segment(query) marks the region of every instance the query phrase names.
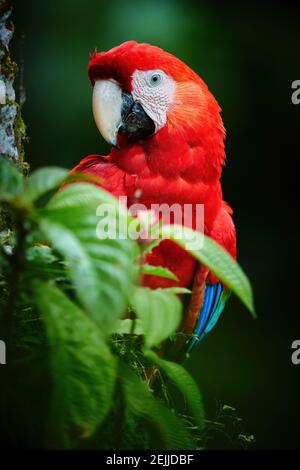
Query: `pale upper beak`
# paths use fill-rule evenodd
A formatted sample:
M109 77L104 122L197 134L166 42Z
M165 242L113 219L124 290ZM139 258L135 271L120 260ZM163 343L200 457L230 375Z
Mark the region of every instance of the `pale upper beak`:
M95 121L98 128L104 139L116 148L120 149L118 142L118 133L122 133L130 141L142 140L152 135L155 130L155 125L151 118L147 115L142 106L139 102L135 102L131 93L122 90L118 83L111 79L106 80L100 79L95 81L93 92L93 112Z
M104 80L100 79L95 82L93 92L93 113L96 124L101 134L106 141L112 145L118 147L117 138L118 131L122 121L121 117L122 95L122 91L119 85L113 80Z

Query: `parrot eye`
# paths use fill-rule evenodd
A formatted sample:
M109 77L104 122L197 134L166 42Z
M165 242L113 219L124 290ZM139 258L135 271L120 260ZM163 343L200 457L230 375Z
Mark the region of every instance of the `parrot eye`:
M159 85L162 81L163 78L161 74L156 72L152 74L149 79L149 84L151 87L155 87Z

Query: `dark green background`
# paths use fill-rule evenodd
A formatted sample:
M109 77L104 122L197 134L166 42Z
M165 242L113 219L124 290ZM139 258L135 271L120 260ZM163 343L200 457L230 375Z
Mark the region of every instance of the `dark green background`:
M256 436L255 448L288 448L299 447L298 433L300 416L300 368L291 364L291 342L300 338L299 308L298 303L297 247L299 240L297 194L298 178L300 107L291 103L291 82L300 78L299 45L300 11L294 5L256 2L249 4L151 0L137 1L65 0L61 1L15 0L14 20L17 28L13 47L16 60L24 62L23 78L27 97L23 112L30 138L26 154L32 168L47 165L59 165L71 168L83 157L91 153L107 153L109 149L97 131L91 112L91 87L87 78L88 54L95 49L106 50L128 39L153 43L176 55L197 71L207 83L223 108L222 116L227 130L227 164L222 177L225 199L234 207L238 238L239 261L251 279L254 288L258 320L253 321L243 306L233 297L216 329L195 351L188 366L199 383L204 397L208 417L213 418L217 404L227 404L236 407L239 416L243 418L246 431Z

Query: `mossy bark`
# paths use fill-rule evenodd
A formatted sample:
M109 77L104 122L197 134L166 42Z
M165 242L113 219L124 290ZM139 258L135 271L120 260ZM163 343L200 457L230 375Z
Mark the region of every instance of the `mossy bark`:
M9 45L14 31L14 27L11 20L12 6L12 0L0 0L0 158L7 158L14 162L24 173L28 173L29 165L25 162L24 153L24 145L27 139L26 134L26 127L22 118L20 105L17 101L14 86L14 81L18 71L18 66L12 59L10 54Z
M0 0L0 158L6 158L13 162L24 174L28 174L29 170L29 166L25 159L24 145L27 139L26 131L26 127L22 118L20 105L17 101L14 87L14 83L18 70L17 64L12 60L9 47L14 31L14 26L11 20L12 8L12 0ZM7 231L11 228L11 222L4 210L0 210L0 239L7 235Z

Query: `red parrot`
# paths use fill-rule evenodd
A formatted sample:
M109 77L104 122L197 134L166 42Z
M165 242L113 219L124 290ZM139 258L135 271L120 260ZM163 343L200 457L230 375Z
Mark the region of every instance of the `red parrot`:
M181 208L186 204L204 204L204 232L236 258L236 237L231 208L223 200L220 179L225 157L224 141L225 131L220 114L221 109L205 83L197 74L178 58L153 45L128 41L106 52L95 53L91 56L88 67L88 74L93 87L93 110L96 123L101 134L113 146L108 156L91 155L83 159L71 172L90 173L101 178L101 186L117 197L126 195L128 207L137 201L150 209L152 204L179 204ZM184 349L187 353L209 332L218 319L230 293L205 266L201 266L190 254L170 240L164 240L146 256L146 263L166 267L177 276L178 281L147 275L143 279L143 284L151 288L177 286L192 288L192 294L185 313L181 330L189 335L193 333Z

